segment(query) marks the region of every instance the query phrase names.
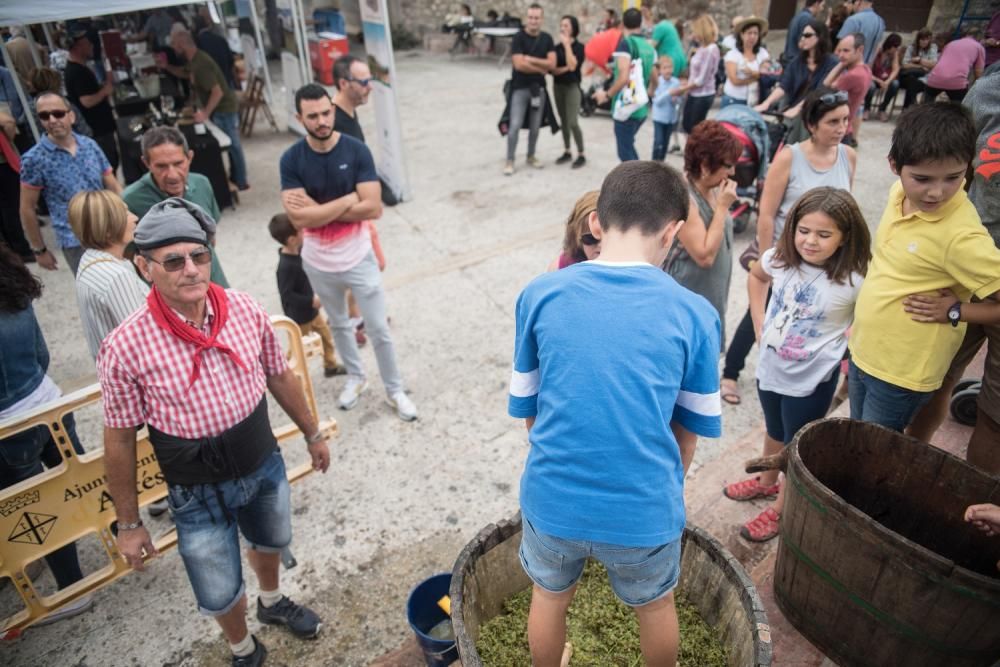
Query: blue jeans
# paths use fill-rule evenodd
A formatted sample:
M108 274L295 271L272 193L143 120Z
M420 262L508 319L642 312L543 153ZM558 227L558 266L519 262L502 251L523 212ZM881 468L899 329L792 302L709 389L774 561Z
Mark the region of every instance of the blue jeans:
M541 104L536 107L531 107L531 90L527 88L511 90L510 103L510 122L507 138L507 161L514 162L519 134L523 126L526 116L529 124L529 131L527 157L531 157L535 155L536 146L545 111L545 95L541 96Z
M824 418L832 402L840 375L840 363L831 372L831 377L818 385L812 394L802 397L788 396L775 392L758 389L758 394L764 415L767 435L771 438L788 445L801 428L812 421Z
M54 468L61 464L62 460L57 444L47 427L39 425L22 431L0 441L0 489L7 488L43 472L43 465L48 468ZM44 557L60 590L82 579L83 577L78 558L75 543L71 543ZM75 431L74 416L70 413L63 417L63 426L77 455L85 453Z
M239 602L244 593L238 530L256 551L278 553L291 542L290 491L283 460L279 451L275 451L258 469L249 475L225 482L188 486L168 485L168 504L177 528L179 550L200 610L204 615L217 616L227 613Z
M677 584L680 569L681 539L655 547L631 547L580 540L569 540L539 533L525 517L523 521L522 537L519 554L522 567L535 584L548 591L556 593L568 590L579 580L588 556L596 559L606 567L610 583L617 597L627 605L634 607L642 606L669 594Z
M746 106L747 104L746 99L741 99L735 98L725 94L723 94L720 101L720 109L732 105L737 104Z
M635 136L646 118L638 119L630 118L626 121L614 121L614 130L617 147L617 153L620 161L640 160L635 147Z
M674 131L676 123L663 123L654 121L654 141L651 160L656 161L664 161L669 147L669 143Z
M850 414L852 419L875 423L900 432L904 430L921 407L929 401L934 391L922 392L907 389L881 380L864 372L850 361L848 378L849 384Z
M212 121L231 139L231 145L228 150L230 158L231 176L232 181L240 188L244 188L248 185L247 168L240 141L239 116L237 112L226 113L214 112L211 117Z

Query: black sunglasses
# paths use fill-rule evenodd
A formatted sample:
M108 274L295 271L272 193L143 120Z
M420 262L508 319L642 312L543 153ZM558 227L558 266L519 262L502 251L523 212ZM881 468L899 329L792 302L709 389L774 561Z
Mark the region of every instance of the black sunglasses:
M371 77L362 79L351 77L348 80L356 83L363 87L367 87L372 81L374 77Z
M38 117L43 121L47 121L51 118L60 119L64 118L69 112L65 110L55 110L53 111L44 111L38 112Z
M173 255L162 261L157 260L148 255L144 255L148 260L161 265L166 272L176 272L182 270L186 265L187 260L189 257L194 265L201 266L210 263L211 259L211 252L207 247L193 251L188 255Z
M586 246L591 246L600 244L601 240L589 233L586 233L581 235L580 239L582 244Z
M843 104L848 102L849 98L847 92L843 91L836 91L838 92L825 94L819 97L819 101L826 105Z
M805 38L817 37L817 33L813 32L802 32L800 35L800 39Z

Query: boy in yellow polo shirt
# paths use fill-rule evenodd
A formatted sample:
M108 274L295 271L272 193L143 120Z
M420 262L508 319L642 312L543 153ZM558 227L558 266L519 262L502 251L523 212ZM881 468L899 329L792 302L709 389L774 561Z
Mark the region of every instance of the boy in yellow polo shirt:
M977 135L969 111L954 103L935 103L913 106L901 116L893 133L888 162L900 180L893 186L875 238L872 261L858 299L850 345L851 357L849 383L851 417L901 431L940 385L965 334L965 322L1000 322L1000 304L992 298L1000 289L1000 250L995 246L962 187L965 172L974 154ZM984 303L968 303L973 294Z

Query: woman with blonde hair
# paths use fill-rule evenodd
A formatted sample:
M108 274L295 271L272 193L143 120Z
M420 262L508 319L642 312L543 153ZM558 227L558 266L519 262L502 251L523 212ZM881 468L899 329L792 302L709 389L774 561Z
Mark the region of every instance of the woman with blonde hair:
M69 223L85 250L81 258L76 278L77 298L85 335L91 355L95 360L104 338L126 318L141 306L148 294L149 288L139 277L132 264L124 255L126 246L131 242L137 220L119 196L107 190L78 192L70 201L68 209Z
M573 210L567 220L562 252L548 267L548 271L552 271L565 268L570 265L590 260L597 259L600 253L600 239L593 236L589 227L590 214L596 210L599 191L589 191L580 197L576 202Z
M685 133L690 134L694 127L706 118L714 100L716 92L716 75L721 57L718 45L718 27L714 19L709 14L702 14L691 23L692 40L697 43L697 47L690 60L688 82L679 89L679 94L687 94L687 99L684 105L682 124Z

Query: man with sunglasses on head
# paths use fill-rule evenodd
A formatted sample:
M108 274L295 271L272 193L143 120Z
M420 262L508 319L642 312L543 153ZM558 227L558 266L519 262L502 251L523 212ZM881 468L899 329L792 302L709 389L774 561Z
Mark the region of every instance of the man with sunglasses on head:
M348 288L356 299L365 323L365 330L372 343L388 403L403 421L415 421L418 416L416 407L406 394L386 316L385 296L379 267L373 251L369 226L363 223L381 216L380 185L371 153L363 143L336 130L334 106L326 90L317 84L306 84L295 95L296 117L308 135L287 149L280 159L281 198L283 206L293 226L305 230L301 253L303 269L329 317L337 349L348 372L346 383L338 398L340 409L354 409L368 383L347 309L346 294Z
M41 233L37 213L39 197L44 196L51 218L57 242L68 265L75 276L84 249L70 227L67 216L69 200L79 191L107 189L121 195L122 190L103 151L95 141L72 131L75 115L68 100L56 93L44 93L36 99L36 111L45 132L37 144L21 157L20 215L25 234L39 265L46 270L57 270L58 263L54 255L46 246Z
M145 304L105 338L97 359L104 406L106 476L117 516L117 545L122 556L135 570L144 570L144 560L156 555L155 547L138 514L136 484L136 428L144 423L168 486L168 503L177 528L178 547L200 611L218 622L232 650L233 667L255 667L264 663L266 648L247 630L247 603L242 575L239 532L249 544L247 558L260 586L256 615L262 623L284 625L299 638L315 638L321 625L318 615L281 594L279 586L280 551L291 541L289 488L284 463L269 421L265 389L269 391L304 435L314 469L326 472L330 463L328 446L264 309L246 293L223 289L209 280L210 253L207 242L216 225L201 208L176 197L154 205L139 223L133 236L140 254L134 260L143 277L154 285Z

